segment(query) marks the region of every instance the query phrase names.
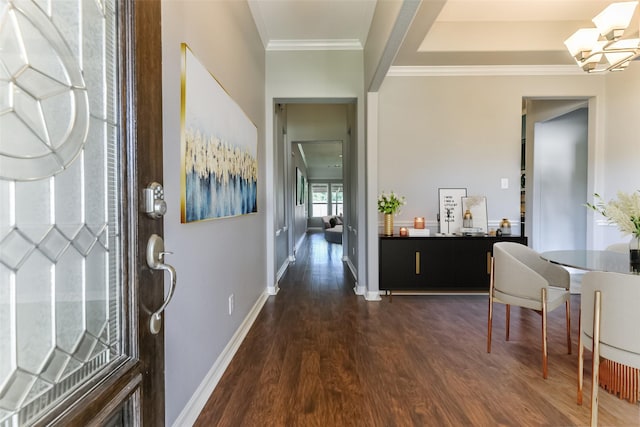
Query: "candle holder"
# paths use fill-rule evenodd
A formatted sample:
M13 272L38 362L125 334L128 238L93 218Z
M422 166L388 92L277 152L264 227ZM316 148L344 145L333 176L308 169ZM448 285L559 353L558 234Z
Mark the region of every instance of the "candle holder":
M417 229L424 229L425 227L425 218L423 217L414 217L414 228Z
M408 235L408 229L405 227L401 227L399 230L399 235L402 237L407 237Z
M468 209L467 209L464 214L463 219L463 227L465 228L469 228L473 227L473 217L471 211Z

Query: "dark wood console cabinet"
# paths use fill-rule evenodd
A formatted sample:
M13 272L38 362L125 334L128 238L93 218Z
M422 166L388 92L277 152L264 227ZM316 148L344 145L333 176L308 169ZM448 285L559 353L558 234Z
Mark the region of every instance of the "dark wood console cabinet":
M446 292L451 291L476 291L489 292L490 261L494 242L502 241L513 241L527 245L527 238L519 236L481 237L415 237L379 236L379 289L391 291L409 291L413 290Z

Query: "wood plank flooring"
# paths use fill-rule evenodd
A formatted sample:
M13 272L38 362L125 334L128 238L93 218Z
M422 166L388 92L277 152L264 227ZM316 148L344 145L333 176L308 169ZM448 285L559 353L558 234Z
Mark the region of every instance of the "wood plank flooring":
M386 296L381 302L368 302L353 293L353 279L341 260L342 246L327 243L321 234L310 234L298 252L296 261L281 280L279 294L270 298L198 418L196 426L557 426L588 425L590 402L590 352L586 361L584 406L577 406L577 347L579 296L572 296L572 321L573 355L566 355L564 307L549 314L549 377L545 381L541 376L540 315L513 306L511 316L511 341L504 341L504 306L495 305L492 353L486 353L486 330L488 299L486 295L422 296L394 296L392 303ZM640 408L600 390L600 426L640 426Z

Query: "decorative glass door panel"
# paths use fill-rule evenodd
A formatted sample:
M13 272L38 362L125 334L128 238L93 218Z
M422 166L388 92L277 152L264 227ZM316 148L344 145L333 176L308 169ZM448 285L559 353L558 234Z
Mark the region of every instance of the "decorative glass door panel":
M121 170L119 105L117 4L115 0L65 1L0 0L0 426L29 424L63 400L69 394L121 356L125 350L122 281Z

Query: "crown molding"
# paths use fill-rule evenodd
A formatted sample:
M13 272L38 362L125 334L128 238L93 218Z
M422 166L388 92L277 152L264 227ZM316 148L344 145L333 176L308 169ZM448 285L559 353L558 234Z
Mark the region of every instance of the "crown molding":
M391 66L386 76L393 77L412 77L435 76L531 76L535 75L540 76L579 75L588 75L575 65L527 65L523 66L517 65L501 65L493 66Z
M267 45L266 50L269 51L301 51L324 50L363 50L362 43L357 39L309 39L305 40L270 40Z

